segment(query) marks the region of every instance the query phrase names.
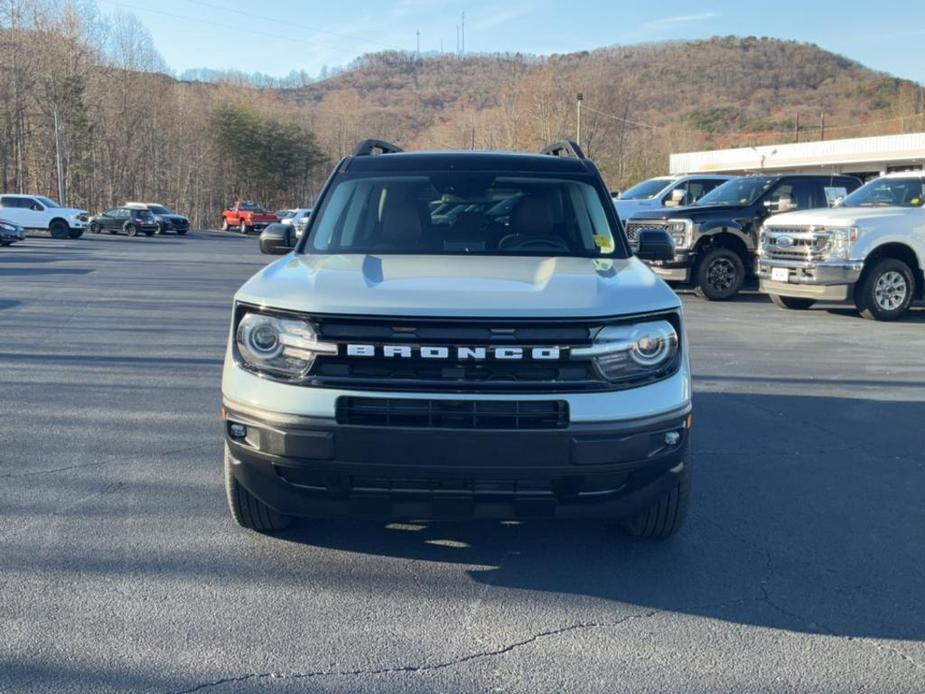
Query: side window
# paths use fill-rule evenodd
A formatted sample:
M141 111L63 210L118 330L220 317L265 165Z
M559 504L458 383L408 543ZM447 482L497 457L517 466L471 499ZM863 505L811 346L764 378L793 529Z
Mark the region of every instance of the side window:
M8 196L0 197L0 207L7 208L12 208L17 207L16 203L16 199Z
M769 211L773 213L780 213L800 209L808 209L827 206L818 182L810 179L795 180L785 181L777 185L771 192L766 199L770 204Z

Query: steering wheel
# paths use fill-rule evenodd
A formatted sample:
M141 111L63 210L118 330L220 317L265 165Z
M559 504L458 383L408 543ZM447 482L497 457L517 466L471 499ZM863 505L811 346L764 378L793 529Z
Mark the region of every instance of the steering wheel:
M563 239L556 237L528 237L520 238L515 236L510 238L510 243L505 239L498 245L509 250L553 250L570 251L568 244Z

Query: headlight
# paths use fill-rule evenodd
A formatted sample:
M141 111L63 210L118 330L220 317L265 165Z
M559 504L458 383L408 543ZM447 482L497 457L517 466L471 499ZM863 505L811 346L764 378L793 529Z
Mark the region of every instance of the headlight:
M856 227L848 228L836 228L828 229L827 232L829 239L825 247L824 258L831 261L845 261L850 259L851 247L856 242L860 235L860 230Z
M312 326L307 321L249 312L241 318L236 331L236 344L244 366L255 371L290 378L295 378L305 375L313 364L317 354L337 354L336 344L319 342Z
M17 229L14 225L3 222L0 222L0 229L7 231L13 232L17 230Z
M693 220L685 219L683 220L672 221L667 224L666 229L673 238L674 244L677 249L685 249L690 246L691 236L691 232L693 225Z
M617 326L606 326L597 333L591 347L572 349L572 357L591 357L603 376L609 381L616 382L639 379L658 374L673 364L678 353L679 341L677 330L668 321L661 320L631 325Z
M72 220L77 221L84 222L88 221L88 215L85 213L79 213L72 216Z

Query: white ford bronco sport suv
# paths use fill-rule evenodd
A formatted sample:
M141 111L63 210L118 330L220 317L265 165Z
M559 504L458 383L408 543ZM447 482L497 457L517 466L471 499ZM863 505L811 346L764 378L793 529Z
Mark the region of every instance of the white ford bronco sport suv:
M263 252L284 255L251 278L236 294L223 378L226 489L232 517L242 526L263 532L283 529L292 517L497 518L594 516L615 521L637 536L668 537L682 527L690 485L691 375L679 298L639 260L671 257L674 245L665 230L644 231L636 257L631 253L599 172L574 143L559 143L539 155L461 152L403 153L391 144L371 139L339 163L326 184L305 233L296 241L291 226L271 225L260 237Z
M925 172L906 172L885 175L868 183L843 199L837 208L782 214L771 218L764 226L759 238L758 269L761 291L768 294L776 305L788 309L807 309L820 300L852 300L863 317L879 320L896 320L907 311L913 299L922 297L925 283Z

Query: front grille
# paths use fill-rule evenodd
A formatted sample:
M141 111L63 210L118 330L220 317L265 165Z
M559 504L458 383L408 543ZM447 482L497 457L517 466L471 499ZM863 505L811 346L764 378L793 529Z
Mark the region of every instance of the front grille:
M644 229L650 229L667 230L669 223L666 221L654 221L630 221L625 224L625 229L628 241L633 248L638 247L639 237L639 232Z
M541 430L565 428L568 424L568 404L564 401L505 401L406 399L351 397L341 397L337 399L336 414L338 424L397 427L422 428Z
M484 319L478 320L320 316L313 319L321 340L341 345L337 355L319 355L307 379L310 385L371 390L449 391L456 392L539 392L605 389L613 387L601 378L591 360L569 360L569 348L591 345L593 331L605 321L583 322L555 320L520 321ZM377 349L377 356L362 358L347 356L345 344L432 346L437 345L447 346L454 355L457 347L484 347L489 349L507 347L559 347L563 356L559 359L538 360L385 358Z
M770 259L804 261L817 261L823 259L831 238L828 233L814 230L809 227L795 227L793 228L771 228L765 230L762 245L762 249L766 257ZM789 239L786 246L780 241L784 238Z

